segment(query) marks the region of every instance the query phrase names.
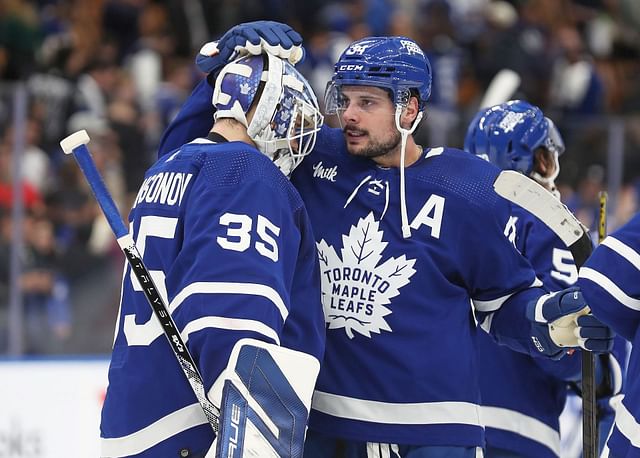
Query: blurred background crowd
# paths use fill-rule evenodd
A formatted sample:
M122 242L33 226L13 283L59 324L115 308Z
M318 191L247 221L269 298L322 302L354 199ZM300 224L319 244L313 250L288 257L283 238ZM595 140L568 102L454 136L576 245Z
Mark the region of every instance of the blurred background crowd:
M557 123L567 145L558 182L564 202L593 230L599 190L609 191L609 230L619 226L637 211L640 175L640 3L636 0L107 0L0 0L0 356L109 353L118 305L123 258L74 161L63 154L58 141L78 129L86 129L92 138L90 149L114 197L125 215L147 168L154 160L160 135L202 76L192 62L202 43L218 37L234 24L259 18L289 23L305 37L306 59L300 66L321 98L337 57L351 41L369 35L404 35L413 38L427 51L433 66L433 91L426 118L417 134L420 145L462 147L465 131L493 77L504 68L517 71L522 81L515 95L539 106Z

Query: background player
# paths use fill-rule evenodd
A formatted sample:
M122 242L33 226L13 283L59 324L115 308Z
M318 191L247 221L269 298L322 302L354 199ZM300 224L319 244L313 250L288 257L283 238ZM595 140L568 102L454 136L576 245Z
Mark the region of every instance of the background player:
M486 427L487 457L558 457L561 451L559 417L565 405L568 382L580 381L581 361L578 352L556 361L531 357L498 345L486 335L478 335L478 346L483 418ZM524 101L515 100L480 110L469 126L465 140L464 149L506 170L516 170L528 176L559 196L554 181L559 172L558 156L564 152L564 142L554 124L539 108ZM518 249L532 264L538 277L550 291L558 291L573 285L577 279L577 271L570 252L559 238L546 226L521 207L515 207L504 232ZM615 359L610 363L616 365L617 370L609 371L609 355L603 355L606 375L599 371L600 376L607 379L610 374L618 375L607 395L620 389L620 366Z

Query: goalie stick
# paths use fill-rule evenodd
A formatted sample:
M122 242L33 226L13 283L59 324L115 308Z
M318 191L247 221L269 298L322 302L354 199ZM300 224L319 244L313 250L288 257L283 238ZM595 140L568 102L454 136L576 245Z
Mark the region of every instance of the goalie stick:
M121 217L116 205L100 175L86 145L90 140L86 130L80 130L63 139L60 144L65 154L72 154L86 178L94 194L96 199L133 271L141 286L148 302L158 320L178 362L215 434L219 434L220 410L207 399L202 378L171 316L165 303L153 282L152 278L141 257L130 234Z
M559 199L533 180L516 171L508 170L502 171L494 183L494 189L499 195L523 208L535 216L553 231L569 249L574 259L575 265L579 269L592 252L593 246L586 229ZM592 352L582 350L582 393L583 415L583 458L596 458L598 454L598 441L596 411L595 356Z

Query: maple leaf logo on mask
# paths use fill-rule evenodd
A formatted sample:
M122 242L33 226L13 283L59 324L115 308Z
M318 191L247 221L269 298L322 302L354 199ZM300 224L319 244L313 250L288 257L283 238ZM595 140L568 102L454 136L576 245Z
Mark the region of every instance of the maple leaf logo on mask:
M393 332L385 317L393 312L388 306L393 298L399 294L402 287L407 284L414 273L415 259L407 259L405 255L384 260L382 254L388 243L383 241L383 232L379 230L379 224L370 213L366 218L360 218L356 226L352 226L348 235L342 236L343 246L338 257L334 248L326 243L324 239L317 243L318 252L320 260L322 281L322 299L326 321L331 329L343 328L350 339L354 338L355 332L370 338L372 333L380 334L382 330Z

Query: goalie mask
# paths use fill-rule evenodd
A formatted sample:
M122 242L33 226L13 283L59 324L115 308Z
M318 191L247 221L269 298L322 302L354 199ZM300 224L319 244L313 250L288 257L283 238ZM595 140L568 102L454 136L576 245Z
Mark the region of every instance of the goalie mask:
M268 54L244 56L226 65L221 71L216 79L212 102L216 109L215 119L232 118L243 124L247 129L247 134L254 142L259 150L270 158L287 177L304 157L309 154L315 145L316 135L323 123L316 98L308 82L289 62ZM246 115L252 110L253 114L249 123Z
M404 37L368 37L355 42L344 51L335 65L333 78L328 84L325 93L325 113L330 114L337 114L341 107L341 87L349 85L374 86L389 90L395 105L404 107L412 94L418 98L420 112L423 111L431 92L432 73L430 64L421 48L411 39Z
M493 163L504 170L515 170L543 182L552 183L559 171L558 156L564 152L565 148L561 135L550 118L545 117L539 108L524 101L514 100L482 110L475 117L469 126L465 139L464 149ZM556 167L553 176L543 177L534 172L535 160L535 151L541 147L547 149L554 157Z

